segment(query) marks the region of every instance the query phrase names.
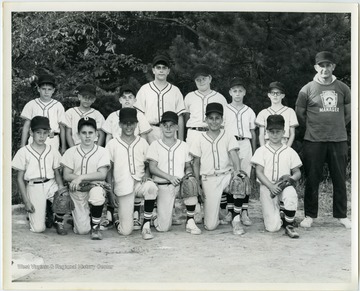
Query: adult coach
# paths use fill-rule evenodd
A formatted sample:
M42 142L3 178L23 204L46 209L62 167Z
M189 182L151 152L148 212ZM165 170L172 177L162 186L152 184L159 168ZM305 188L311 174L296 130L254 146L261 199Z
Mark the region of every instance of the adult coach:
M347 198L345 181L348 153L346 124L350 123L351 115L351 107L350 109L351 95L350 88L345 84L337 79L333 74L336 66L332 53L326 51L322 51L317 54L315 58L315 69L317 73L311 82L305 85L300 91L296 103L296 111L299 122L306 126L303 147L303 159L306 177L305 197L304 198L305 218L299 225L303 227L311 227L313 220L318 214L318 190L320 182L322 178L324 162L327 162L333 185L333 216L339 219L340 223L347 228L351 228L351 223L347 216Z

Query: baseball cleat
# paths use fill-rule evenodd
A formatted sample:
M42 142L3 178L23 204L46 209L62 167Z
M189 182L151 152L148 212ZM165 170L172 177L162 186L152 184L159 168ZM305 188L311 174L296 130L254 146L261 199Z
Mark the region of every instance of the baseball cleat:
M233 234L236 235L241 235L245 234L245 232L240 223L240 221L236 221L234 219L232 223L233 229Z
M114 223L111 221L107 219L104 220L104 221L100 223L100 230L108 230L113 228L114 227Z
M292 225L287 225L285 228L285 233L291 238L299 238L299 234L297 233Z
M351 229L351 221L347 218L341 218L339 219L338 219L340 223L344 226L345 226L346 229Z
M248 226L252 225L252 222L249 217L247 211L243 211L241 215L241 221L243 225Z
M201 230L197 227L195 222L194 219L189 219L186 224L186 232L189 232L190 234L197 235L201 234Z
M56 228L57 233L60 235L67 235L67 232L64 227L64 223L62 222L55 222Z
M221 225L225 225L229 224L232 220L232 216L231 212L228 212L225 217L224 216L221 220L220 218L220 223Z
M97 226L91 229L91 239L94 240L102 240L102 234L100 232L100 227L98 224Z
M145 240L149 240L154 238L154 237L151 231L149 223L148 222L143 226L142 233L142 238Z
M300 224L301 227L306 228L310 228L313 222L313 219L311 217L307 216L306 216L302 222Z
M133 221L133 229L136 230L140 230L141 228L141 224L138 218L134 218ZM153 223L154 225L154 222Z

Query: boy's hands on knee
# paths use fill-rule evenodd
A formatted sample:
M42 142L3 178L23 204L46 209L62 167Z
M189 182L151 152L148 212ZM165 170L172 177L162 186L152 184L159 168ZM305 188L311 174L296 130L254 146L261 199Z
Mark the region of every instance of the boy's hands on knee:
M33 205L30 201L24 201L25 209L26 211L30 213L34 213L35 211L35 209Z

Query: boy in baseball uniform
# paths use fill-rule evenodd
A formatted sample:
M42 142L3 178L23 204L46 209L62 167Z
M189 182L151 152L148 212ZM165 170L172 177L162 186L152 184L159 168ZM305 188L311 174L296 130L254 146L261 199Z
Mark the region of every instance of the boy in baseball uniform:
M176 196L179 194L181 179L186 175L193 175L191 165L191 158L188 145L184 142L176 138L176 132L178 129L178 116L175 112L167 111L162 116L160 125L163 135L162 139L153 142L150 146L147 153L147 158L152 176L153 180L158 185L157 208L157 217L154 221L154 225L157 231L164 232L170 230L172 223L172 212ZM201 234L201 230L196 225L194 218L197 199L197 193L196 196L184 198L184 202L187 212L186 231L196 235Z
M298 238L299 234L295 230L293 225L297 208L298 198L295 188L291 186L286 187L283 191L279 188L278 181L281 176L286 175L290 175L291 180L298 181L301 176L300 168L302 164L298 154L290 147L282 143L282 139L284 135L285 120L282 115L270 115L267 119L267 133L269 137L269 142L257 149L251 160L256 168L256 172L260 185L260 199L262 207L265 229L270 232L278 231L281 227L285 227L285 233L292 238ZM283 206L279 206L282 201ZM270 195L275 196L273 199Z
M79 191L82 183L87 182L101 182L105 181L110 165L109 155L106 149L96 144L95 140L97 136L97 123L93 118L86 116L79 120L77 130L78 138L81 140L79 144L68 149L64 154L60 162L64 166L63 175L65 180L69 182L70 195L74 203L75 207L72 213L74 224L74 232L78 234L90 234L91 239L96 240L101 240L102 236L100 229L100 222L105 201L106 193L102 187L96 186L90 190L85 192Z
M120 109L110 114L103 125L102 129L106 134L106 145L112 138L121 137L121 128L119 125L119 117ZM136 91L134 87L128 84L126 84L121 87L119 101L123 108L133 108L133 105L136 100ZM147 140L148 134L152 129L150 125L141 111L137 111L137 116L138 122L134 134L139 136ZM141 198L135 197L134 208L134 230L138 230L141 228L140 217ZM106 229L112 228L114 219L113 218L114 210L112 205L107 205L107 211L106 218L101 224L101 228L105 230Z
M63 118L65 111L63 105L58 101L52 98L56 90L56 85L55 78L50 75L40 75L37 84L37 89L39 93L40 97L30 101L24 106L20 116L25 120L24 125L22 130L21 147L25 146L27 142L32 143L32 136L28 141L29 136L30 122L36 116L43 116L49 119L51 129L46 140L46 144L51 145L53 149L59 150L62 155L66 149L65 128L60 122ZM59 147L61 142L61 148Z
M134 107L143 113L153 129L148 135L150 145L155 140L160 139L162 133L159 127L161 118L164 112L168 111L172 111L179 115L179 127L178 136L180 140L184 140L184 121L183 116L184 110L184 105L183 96L178 87L175 86L167 81L167 78L170 72L170 61L165 55L158 55L154 57L152 64L152 71L154 75L154 81L147 83L141 87L136 96L136 100Z
M46 213L47 204L51 207L53 200L54 193L60 188L64 187L60 172L60 152L45 142L51 130L49 118L41 116L36 116L30 120L30 134L32 138L32 143L25 146L19 149L13 159L11 167L18 171L17 176L17 181L22 198L25 205L25 208L29 215L30 227L30 231L35 232L43 232L47 227L51 227L53 223L52 212L47 214ZM66 234L63 223L63 214L56 214L56 226L58 234L62 235ZM46 224L46 219L51 222Z
M298 122L295 111L291 108L283 105L282 100L285 96L285 86L280 82L275 81L269 84L268 96L271 101L271 106L267 108L260 111L256 118L256 124L259 128L259 142L262 147L269 139L268 133L266 130L266 120L269 115L282 115L285 121L284 134L282 142L290 147L292 146L295 136L295 128L299 125Z
M221 197L223 192L229 192L229 184L233 175L239 174L240 168L240 161L237 153L239 146L234 136L229 134L221 128L223 120L223 106L219 103L211 103L206 106L206 122L210 131L201 133L200 138L195 140L192 144L190 150L191 155L194 156L193 166L195 178L201 183L205 198L204 205L204 227L208 230L215 230L219 223L219 213ZM233 233L236 235L243 235L245 232L240 223L240 214L241 208L240 201L240 197L234 195L234 211L232 219Z
M112 169L109 173L108 177L108 181L113 183L113 193L110 197L114 200L113 204L117 205L118 209L118 220L114 222L118 232L123 235L130 235L134 229L133 218L134 201L135 197L144 198L144 218L142 228L142 237L146 240L154 238L150 228L150 223L155 202L158 190L156 185L150 178L150 174L146 158L146 153L149 146L145 139L134 135L135 129L138 123L137 114L137 110L133 108L124 108L120 110L119 119L122 131L121 136L110 140L106 146L110 154Z
M97 110L90 106L95 102L96 98L96 87L90 84L85 84L77 87L78 97L80 104L78 107L71 108L66 111L62 122L66 127L66 139L70 148L81 143L81 139L77 132L78 128L78 123L81 118L89 117L96 121L97 129L97 136L95 137L95 141L98 145L103 146L105 138L105 133L101 129L103 124L105 120L102 114Z
M252 168L250 160L256 148L255 120L256 116L253 110L242 102L246 93L246 89L243 81L239 78L233 78L230 83L229 93L232 98L232 103L227 105L225 108L225 113L226 119L224 128L227 133L233 135L237 141L240 149L238 152L239 158L241 162L241 168L250 178ZM249 195L246 195L245 198L241 198L240 202L241 206L241 220L242 224L248 226L252 224L248 214L248 209ZM229 211L229 214L233 212L233 196L228 193L223 193L222 202L220 207L224 210L220 210L226 213L226 203ZM225 224L229 221L228 216L221 215L225 218L221 222Z

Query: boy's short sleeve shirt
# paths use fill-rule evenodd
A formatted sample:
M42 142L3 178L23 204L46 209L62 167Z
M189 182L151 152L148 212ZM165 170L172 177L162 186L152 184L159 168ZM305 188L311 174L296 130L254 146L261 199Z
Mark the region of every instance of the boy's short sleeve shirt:
M48 118L50 123L51 131L53 132L60 133L60 128L59 123L63 120L65 112L63 105L58 101L54 99L47 103L42 102L40 98L36 98L36 99L29 101L24 107L21 113L21 117L24 119L29 120L36 116L43 116Z
M169 83L167 85L163 90L159 90L153 81L142 86L138 92L136 96L136 101L134 107L142 112L145 116L148 122L152 125L159 123L164 112L169 111L173 111L179 115L183 114L185 109L184 104L183 96L180 91L179 88Z
M269 115L282 115L284 118L285 122L284 131L285 131L284 136L285 138L289 138L290 134L290 127L297 127L299 124L296 115L295 111L291 108L286 106L283 106L280 110L276 111L272 110L270 107L262 110L262 112L261 110L256 118L256 119L255 123L260 127L264 127L265 129L265 139L269 139L268 135L266 131L267 122L266 121Z
M185 108L185 112L190 113L190 117L186 125L188 127L207 127L205 120L205 113L207 104L216 102L222 104L225 111L227 104L226 98L221 94L217 92L212 90L209 94L205 95L201 94L199 90L195 91L191 92L186 95L184 100Z
M230 134L242 137L252 139L251 130L255 130L256 124L255 126L255 121L256 117L254 112L249 106L245 105L239 110L231 104L228 104L225 109L226 120L224 129Z
M72 170L75 175L80 175L92 173L97 172L99 168L105 167L110 168L110 160L108 151L104 148L95 144L94 143L94 147L89 152L85 152L80 145L75 146L68 149L64 154L61 159L61 164L67 167Z
M44 151L40 154L35 150L33 149L31 145L26 145L18 150L12 161L12 168L17 170L24 171L24 179L27 181L35 179L51 179L55 178L54 170L60 168L60 163L61 155L57 150L53 150L51 146L47 145Z
M181 178L185 175L185 163L192 161L189 152L189 147L184 141L177 140L175 144L170 147L165 144L161 139L160 139L153 142L149 147L147 154L147 160L156 162L159 169L168 174L174 176ZM154 182L169 182L165 179L157 176L153 176Z
M257 149L251 159L251 163L255 165L259 165L264 167L264 175L273 183L277 181L281 176L286 175L291 175L291 170L297 167L301 167L302 163L297 153L290 147L283 145L278 149L276 150L271 147L269 143Z
M234 136L228 134L223 130L221 130L220 133L214 141L206 132L201 133L201 138L195 140L191 145L190 154L195 157L200 157L200 175L211 175L224 172L233 169L232 162L228 153L232 150L239 150L238 144Z
M82 142L81 141L77 134L77 129L78 123L80 119L87 116L92 118L96 121L98 129L102 129L103 124L105 120L102 114L98 111L92 108L88 111L84 113L80 111L78 107L74 107L69 109L65 112L64 118L62 122L65 126L72 129L72 137L74 141L75 145L79 144ZM97 142L98 138L96 138Z

